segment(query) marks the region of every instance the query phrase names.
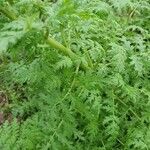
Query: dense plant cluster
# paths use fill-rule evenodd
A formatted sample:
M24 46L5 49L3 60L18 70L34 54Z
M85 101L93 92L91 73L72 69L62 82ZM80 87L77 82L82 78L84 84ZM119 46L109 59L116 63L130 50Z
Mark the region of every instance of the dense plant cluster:
M3 150L131 150L150 150L150 31L150 5L149 0L60 0L56 1L42 0L0 0L0 149Z

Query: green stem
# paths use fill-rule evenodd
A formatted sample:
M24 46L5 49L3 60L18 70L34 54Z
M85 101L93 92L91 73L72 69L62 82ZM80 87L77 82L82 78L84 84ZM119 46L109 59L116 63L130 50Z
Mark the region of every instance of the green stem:
M72 50L66 47L60 43L55 40L55 39L48 37L47 39L47 43L54 48L55 48L67 56L69 56L72 60L73 61L77 60L78 58L79 60L79 56L75 54ZM87 65L83 64L81 64L81 68L84 70L87 70L89 67Z
M2 13L11 20L16 20L17 18L16 14L13 12L1 6L0 7L0 12Z
M92 68L93 68L93 64L88 51L87 49L84 49L84 52L87 58L89 66Z
M47 36L47 40L46 40L48 44L54 48L55 48L67 56L68 56L76 63L75 61L79 59L80 59L80 57L74 53L71 49L66 47L60 43L55 40L55 39L48 37ZM16 14L12 11L8 9L4 8L1 6L0 7L0 12L1 12L10 19L12 20L16 20L17 18ZM81 68L86 71L88 69L90 69L88 68L90 67L85 64L81 64Z
M59 50L66 55L67 55L72 59L78 58L77 57L77 55L68 48L67 48L60 43L55 40L55 39L49 37L47 40L47 43L54 48L55 48Z

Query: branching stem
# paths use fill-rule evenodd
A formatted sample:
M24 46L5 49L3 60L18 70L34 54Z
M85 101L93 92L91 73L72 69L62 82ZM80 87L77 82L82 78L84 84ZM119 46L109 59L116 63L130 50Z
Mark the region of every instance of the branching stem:
M65 55L71 58L73 62L74 61L76 63L75 61L78 60L80 60L80 56L79 56L72 51L71 49L66 47L54 39L50 37L46 37L46 41L48 45L54 48L55 48L61 52ZM16 20L17 19L17 15L12 11L7 8L2 8L4 7L0 6L0 12L1 12L10 19L12 20ZM88 63L88 65L82 63L81 66L82 69L86 71L87 70L89 69L91 63L92 62Z

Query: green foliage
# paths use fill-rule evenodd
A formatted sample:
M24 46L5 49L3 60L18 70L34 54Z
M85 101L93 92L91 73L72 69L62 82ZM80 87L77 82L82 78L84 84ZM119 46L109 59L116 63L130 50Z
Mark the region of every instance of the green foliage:
M3 97L0 94L0 110L4 115L5 122L0 125L0 150L7 150L72 150L150 150L150 44L150 28L149 23L150 15L150 4L148 0L141 1L135 0L74 0L59 0L55 3L48 0L12 0L8 1L2 0L0 4L0 91L4 91L7 96L7 104L2 104ZM8 119L11 115L12 119Z

